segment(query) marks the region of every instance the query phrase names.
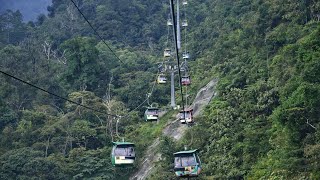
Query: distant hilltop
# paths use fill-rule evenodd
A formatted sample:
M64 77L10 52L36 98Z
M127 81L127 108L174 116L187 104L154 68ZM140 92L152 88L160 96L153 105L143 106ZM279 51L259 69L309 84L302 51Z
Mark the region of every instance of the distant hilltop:
M23 20L27 22L28 21L35 21L40 14L45 14L45 16L48 12L46 8L52 4L52 0L0 0L0 14L8 9L15 11L18 10L22 13L23 17Z

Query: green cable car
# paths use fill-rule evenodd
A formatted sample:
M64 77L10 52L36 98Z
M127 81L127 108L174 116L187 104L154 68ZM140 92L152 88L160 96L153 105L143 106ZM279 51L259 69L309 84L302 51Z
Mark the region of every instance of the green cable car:
M174 153L174 167L175 175L178 177L196 177L200 174L201 170L201 162L197 153L198 151L196 148L195 150L183 151L179 151L181 152Z
M135 147L134 143L126 142L113 142L113 146L111 154L112 165L114 166L123 167L133 166L133 165L135 161L135 154L134 147Z
M146 109L144 116L145 121L157 121L159 118L159 110L158 108L150 107Z

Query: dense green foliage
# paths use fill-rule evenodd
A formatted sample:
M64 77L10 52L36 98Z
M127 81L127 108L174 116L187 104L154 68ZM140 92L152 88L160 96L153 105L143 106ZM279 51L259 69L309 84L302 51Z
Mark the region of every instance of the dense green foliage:
M319 37L320 29L318 21L319 11L319 2L313 1L260 1L256 0L246 1L215 1L209 16L195 33L201 35L206 32L215 34L209 37L212 44L206 43L204 48L209 59L200 59L200 61L213 63L212 71L219 74L218 96L214 99L202 117L198 118L199 122L198 126L193 129L196 139L192 146L197 147L202 147L202 158L204 165L204 178L233 179L245 178L252 179L301 179L308 178L319 179L319 167L314 163L319 160L317 155L319 120L319 91L317 67L319 59ZM204 67L197 66L202 70Z
M315 163L319 161L318 153L319 147L319 91L318 71L320 43L319 38L320 29L319 22L320 4L316 1L283 1L271 0L261 1L257 0L217 1L208 4L207 18L192 32L198 41L193 41L193 49L202 53L193 66L194 78L204 78L203 72L219 77L218 94L208 107L203 115L197 119L199 125L190 129L184 140L175 145L171 142L165 139L162 145L171 147L174 151L164 148L160 150L164 155L151 179L161 179L160 175L163 171L169 172L172 167L172 157L168 156L172 152L182 149L185 144L192 142L190 148L200 148L203 165L203 173L200 179L319 179L319 166ZM165 174L169 179L175 177L171 174Z
M188 5L190 22L189 44L194 61L190 62L192 81L190 96L194 97L198 89L211 79L218 78L217 94L201 116L196 119L197 125L190 128L181 142L175 142L167 137L162 137L159 149L162 155L150 179L173 179L172 164L172 153L182 149L185 144L200 149L200 156L203 163L203 171L200 179L320 179L319 155L320 145L319 121L320 91L320 2L313 0L300 1L296 0L224 0L200 1L190 0ZM142 156L148 146L156 138L161 136L161 131L174 112L168 113L159 124L144 123L142 119L143 106L128 114L128 110L136 108L145 99L153 84L166 38L165 22L168 15L168 2L148 0L121 0L117 1L105 0L76 1L83 12L120 57L123 63L119 62L105 45L97 38L70 1L54 0L47 17L41 15L36 22L23 23L21 13L8 11L0 16L0 69L55 93L87 106L109 113L128 116L120 121L119 133L137 144L138 157ZM119 140L114 131L116 119L106 114L92 111L41 92L1 74L0 96L0 179L125 179L136 169L117 169L112 167L109 159L112 141ZM168 86L156 86L150 102L155 102L162 106L168 105L170 92Z
M0 16L1 29L0 34L0 66L2 70L54 93L91 108L108 113L127 116L119 121L119 136L127 136L126 140L135 142L140 146L137 152L141 159L143 151L151 141L147 144L145 139L158 137L165 122L158 125L143 126L141 115L147 105L146 103L128 114L128 111L135 108L144 101L155 81L157 70L156 62L160 61L162 57L155 57L160 52L154 50L155 44L159 43L165 27L156 26L157 22L153 22L154 16L159 16L158 20L166 16L163 12L167 5L150 1L128 1L118 2L105 1L76 1L84 13L110 45L123 62L120 62L104 44L97 38L70 1L54 1L49 10L49 17L40 15L37 22L23 23L20 12L8 11ZM92 111L47 94L22 83L1 75L0 96L0 155L0 179L77 179L90 178L111 179L121 177L125 179L134 168L123 174L123 170L116 169L111 166L110 154L112 141L121 140L115 133L116 119L106 114ZM149 103L156 102L162 106L167 106L169 99L167 86L153 88L157 96L152 96ZM155 128L159 129L151 133L139 142L144 128L150 131ZM131 31L126 31L134 27Z

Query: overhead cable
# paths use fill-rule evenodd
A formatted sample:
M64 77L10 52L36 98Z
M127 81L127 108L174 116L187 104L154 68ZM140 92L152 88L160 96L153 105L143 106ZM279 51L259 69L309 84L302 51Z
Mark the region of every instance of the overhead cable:
M73 104L75 104L84 108L97 112L114 117L119 117L118 115L110 114L103 111L92 108L88 106L83 105L79 103L66 98L58 95L49 91L46 90L33 84L19 78L5 72L1 70L0 69L0 73L1 73L16 80L28 85L32 87L42 91L51 95L59 98L69 102Z
M79 12L91 28L100 39L107 47L112 53L120 62L124 64L124 63L114 51L106 42L98 32L93 26L88 19L82 12L79 7L78 7L74 1L75 0L70 0L74 5Z
M178 71L180 87L181 99L182 101L183 111L185 111L184 99L183 94L182 84L181 73L180 66L179 53L178 49L177 32L176 25L177 23L175 17L174 9L174 5L173 0L170 0L171 15L172 17L173 23L174 39L175 45L176 57L178 65ZM184 114L184 120L185 118L185 112Z

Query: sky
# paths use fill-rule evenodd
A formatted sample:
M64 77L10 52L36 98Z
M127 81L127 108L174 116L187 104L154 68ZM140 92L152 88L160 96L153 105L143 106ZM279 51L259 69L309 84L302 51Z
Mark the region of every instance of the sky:
M51 6L51 0L0 0L0 14L8 9L15 11L19 9L23 16L23 19L25 22L30 21L35 21L40 14L47 14L47 8L50 4Z

